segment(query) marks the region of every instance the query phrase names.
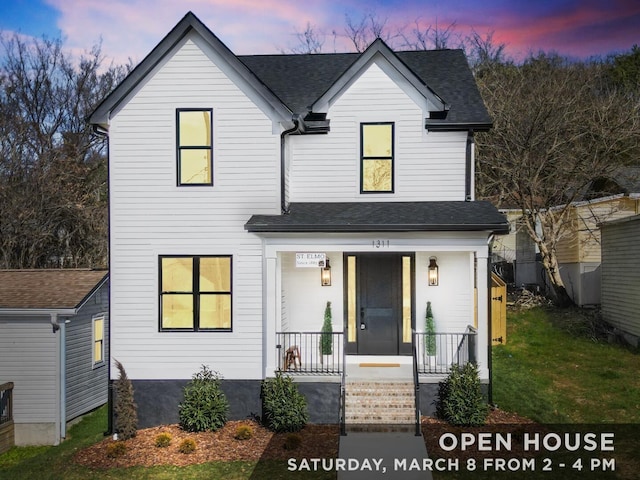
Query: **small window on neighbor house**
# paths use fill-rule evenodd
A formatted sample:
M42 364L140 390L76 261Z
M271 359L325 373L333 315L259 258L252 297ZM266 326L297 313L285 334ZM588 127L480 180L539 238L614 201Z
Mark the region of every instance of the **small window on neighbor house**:
M177 142L178 185L213 185L212 115L212 109L180 109L176 110Z
M394 139L394 123L361 123L361 193L393 193L394 189L393 181Z
M104 316L93 317L93 365L96 366L104 362L104 344L105 324L105 320Z
M160 260L160 330L179 331L231 331L232 269L231 256L162 256Z

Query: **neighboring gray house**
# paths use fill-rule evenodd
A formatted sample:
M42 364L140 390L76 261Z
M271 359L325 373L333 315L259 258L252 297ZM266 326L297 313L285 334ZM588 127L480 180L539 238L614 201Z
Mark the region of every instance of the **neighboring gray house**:
M630 217L624 218L601 224L602 257L601 264L601 304L603 319L610 324L618 329L624 338L634 346L640 345L640 245L638 241L640 237L640 214Z
M106 403L108 386L108 276L106 271L70 269L52 270L0 270L0 383L13 382L13 413L16 445L57 445L66 435L66 423L71 420Z

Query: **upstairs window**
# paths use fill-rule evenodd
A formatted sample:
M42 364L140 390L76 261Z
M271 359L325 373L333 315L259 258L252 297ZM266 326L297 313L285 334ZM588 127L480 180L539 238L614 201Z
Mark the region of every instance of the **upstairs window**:
M212 139L212 109L179 109L176 112L177 142L178 185L213 185L213 177L212 172L213 162Z
M160 260L160 330L202 331L207 330L231 331L231 303L232 267L231 256L162 256Z
M361 123L361 193L393 193L394 189L393 173L394 169L394 123Z

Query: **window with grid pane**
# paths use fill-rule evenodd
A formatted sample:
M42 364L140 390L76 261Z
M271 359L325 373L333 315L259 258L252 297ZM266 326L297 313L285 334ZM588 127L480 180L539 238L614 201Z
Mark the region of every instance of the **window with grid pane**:
M232 269L231 256L162 256L160 262L160 330L184 330L189 331L218 330L231 331Z
M212 115L212 109L176 109L177 141L178 185L213 185Z
M393 193L394 189L393 169L394 157L394 123L361 123L361 193Z

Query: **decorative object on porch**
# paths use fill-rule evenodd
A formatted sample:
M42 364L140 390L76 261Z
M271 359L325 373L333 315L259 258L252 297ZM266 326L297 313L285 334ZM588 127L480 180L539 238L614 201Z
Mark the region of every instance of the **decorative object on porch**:
M489 407L482 393L478 369L475 363L469 362L462 366L453 364L447 379L439 384L438 400L436 406L437 416L453 425L462 426L480 426L485 424L489 411Z
M327 301L324 313L324 320L323 325L321 331L322 332L320 340L320 349L321 357L320 355L321 364L325 364L323 359L325 355L331 355L333 350L333 336L332 321L331 302Z
M437 347L435 325L430 301L428 301L426 309L425 326L425 354L428 361L428 365L430 370L436 367L436 359Z
M191 432L214 431L224 426L227 420L229 405L225 395L221 388L221 375L203 364L201 370L193 375L191 381L184 387L184 400L179 405L179 414L180 424L183 429Z
M285 353L284 370L287 371L292 365L294 370L302 367L301 362L301 356L299 347L297 345L293 345L287 349Z
M276 370L274 378L265 379L262 383L261 393L263 412L263 421L266 427L275 432L295 432L300 430L305 426L309 419L306 399L298 390L297 386L293 381L291 377L284 375L280 372Z
M428 275L428 286L438 286L439 278L439 268L436 262L438 257L433 256L429 258Z
M331 269L329 259L327 256L324 266L321 269L321 285L324 286L331 286Z
M137 418L137 407L134 401L134 393L132 384L127 375L123 366L119 361L115 360L115 364L119 372L119 377L115 384L115 391L116 397L114 406L115 420L115 427L119 440L127 440L136 436L138 419Z

